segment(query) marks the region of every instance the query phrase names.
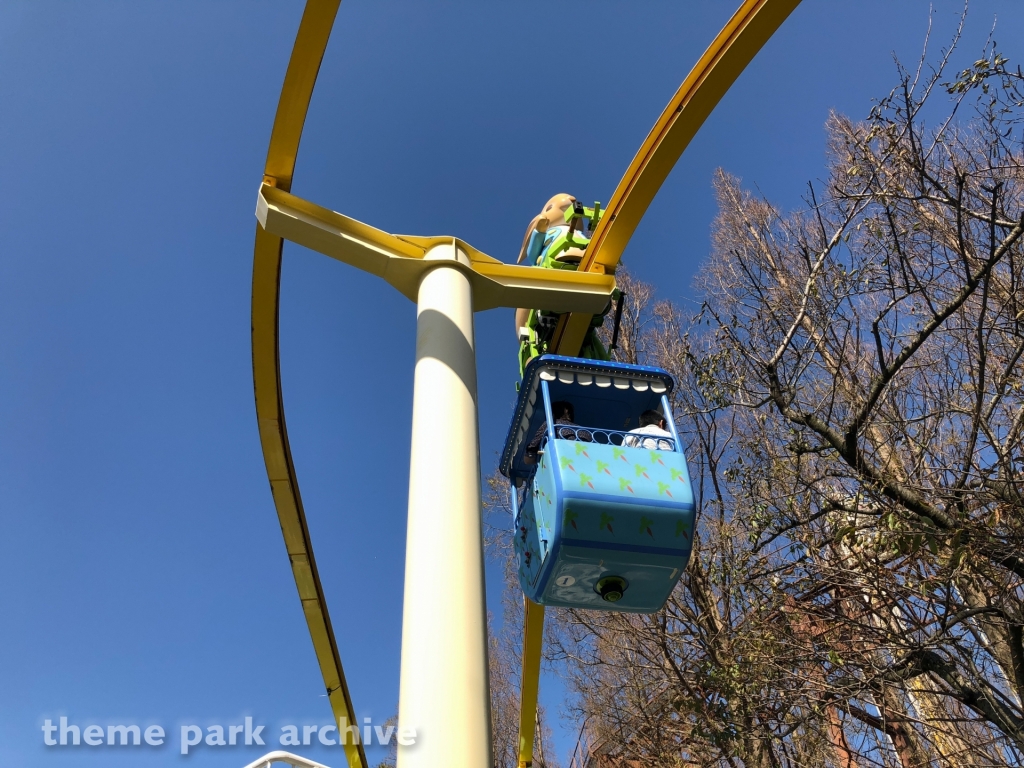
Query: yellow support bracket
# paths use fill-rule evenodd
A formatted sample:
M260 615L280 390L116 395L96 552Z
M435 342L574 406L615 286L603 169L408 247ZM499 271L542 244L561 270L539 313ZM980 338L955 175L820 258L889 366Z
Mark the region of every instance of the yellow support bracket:
M425 237L393 235L265 184L258 194L256 216L264 230L380 277L412 301L416 301L420 283L426 271L437 266L437 262L426 258L426 253L435 246L454 242L464 260L452 265L469 275L473 287L474 311L481 311L498 307L536 307L557 312L599 313L607 307L615 285L614 276L597 273L581 273L505 264L452 236Z

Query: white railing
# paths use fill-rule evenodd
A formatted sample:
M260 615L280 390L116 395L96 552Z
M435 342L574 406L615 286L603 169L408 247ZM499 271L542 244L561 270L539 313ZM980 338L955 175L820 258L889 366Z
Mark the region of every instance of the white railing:
M328 767L309 759L280 750L270 752L249 764L244 768L270 768L271 764L276 762L289 764L295 768L326 768Z

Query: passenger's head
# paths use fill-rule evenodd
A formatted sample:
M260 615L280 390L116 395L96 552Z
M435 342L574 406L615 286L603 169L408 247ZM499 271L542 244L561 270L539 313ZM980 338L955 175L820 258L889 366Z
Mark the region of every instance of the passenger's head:
M665 428L665 419L662 414L655 410L647 410L640 415L640 426L656 426L661 428Z
M575 421L574 407L569 401L557 401L552 403L552 414L555 420L563 418L567 418L571 421Z

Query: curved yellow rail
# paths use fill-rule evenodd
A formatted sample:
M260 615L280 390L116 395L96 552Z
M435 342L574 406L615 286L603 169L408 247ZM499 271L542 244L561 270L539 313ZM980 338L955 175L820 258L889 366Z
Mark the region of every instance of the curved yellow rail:
M357 724L316 564L288 441L281 388L278 327L280 276L283 239L257 225L254 252L252 303L252 341L254 386L259 432L270 484L292 570L335 720ZM270 142L264 174L264 184L286 191L290 190L299 143L310 99L340 0L309 0L304 10L283 85ZM361 744L344 744L349 768L370 768Z
M796 7L801 0L745 0L690 72L670 101L641 146L615 191L587 249L587 255L578 270L585 271L613 272L618 265L621 255L650 204L681 155L720 100L757 53ZM562 317L555 333L554 344L559 354L576 355L581 346L591 318L581 314Z

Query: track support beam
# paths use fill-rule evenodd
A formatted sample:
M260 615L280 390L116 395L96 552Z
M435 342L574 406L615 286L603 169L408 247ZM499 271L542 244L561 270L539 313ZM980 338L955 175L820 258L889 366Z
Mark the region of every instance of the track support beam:
M537 724L537 714L539 683L545 612L544 606L533 602L524 596L524 641L522 659L522 683L519 734L519 755L518 764L520 768L528 768L532 766Z
M398 768L479 768L492 765L482 531L476 371L472 284L469 276L456 263L468 264L469 258L454 242L432 248L424 257L439 264L425 273L419 286L400 683L399 727L417 730L415 744L398 750Z

